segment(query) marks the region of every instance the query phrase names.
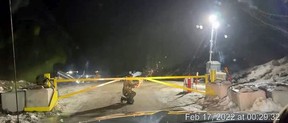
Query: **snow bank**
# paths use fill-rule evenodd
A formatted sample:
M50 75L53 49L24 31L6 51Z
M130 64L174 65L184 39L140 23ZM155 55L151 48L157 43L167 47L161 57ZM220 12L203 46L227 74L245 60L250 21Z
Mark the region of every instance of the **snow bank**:
M259 65L249 69L245 70L242 71L233 75L234 81L234 82L239 84L233 87L234 90L238 92L241 88L244 88L243 91L247 91L247 85L250 89L253 88L260 88L264 89L268 91L273 91L276 86L281 85L288 85L288 57L284 57L284 58L277 60L273 60L269 62L262 65Z
M0 81L0 93L3 93L8 91L12 91L12 90L14 87L14 83L13 81L1 80ZM22 80L20 80L17 82L18 88L24 88L29 86L34 85L33 83Z
M192 112L196 112L203 111L202 108L203 110L203 106L197 104L193 104L191 105L182 107L180 107L186 111Z
M19 119L20 123L37 123L41 122L42 119L45 118L49 117L58 116L60 115L61 111L57 105L54 110L50 112L26 112L19 114ZM17 115L5 114L0 113L0 123L17 123Z
M261 96L260 98L257 98L254 103L252 107L249 111L253 111L268 112L279 112L282 108L279 103L278 105L277 103L273 102L271 98L265 99L264 100Z
M160 101L167 104L173 109L177 109L181 108L182 110L191 111L202 111L203 108L204 107L196 103L198 100L204 98L204 95L197 93L183 93L183 90L179 89L171 88L163 88L165 89L160 89L160 92L162 93L156 93L159 98L157 99Z
M288 73L288 57L284 57L284 58L277 60L273 60L269 62L262 65L255 66L255 67L244 70L237 73L233 75L233 77L237 83L250 82L268 83L271 82L284 83L288 83L287 81Z
M44 115L45 114L37 113L38 114L34 113L27 113L25 114L19 114L19 121L22 123L39 123L40 121L40 117L43 117ZM3 122L8 123L6 122L11 123L16 123L17 121L17 115L3 114L0 117L0 121Z

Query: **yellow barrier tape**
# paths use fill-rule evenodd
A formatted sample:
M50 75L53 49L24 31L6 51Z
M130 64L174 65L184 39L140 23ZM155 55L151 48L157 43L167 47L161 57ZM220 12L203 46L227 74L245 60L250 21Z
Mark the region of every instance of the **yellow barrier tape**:
M150 79L146 79L146 80L154 82L168 86L175 88L183 89L187 91L192 91L204 94L206 93L198 90L185 87L181 86L177 84L167 83L169 82L164 82L157 80Z
M75 95L78 94L93 90L95 88L103 86L109 84L111 84L118 81L123 80L143 80L143 79L157 83L161 84L175 88L183 89L183 90L196 92L198 93L214 95L214 91L209 88L207 89L206 87L206 92L204 91L198 91L200 90L184 87L179 85L166 82L164 82L157 80L155 80L150 78L161 79L171 79L188 78L186 77L191 78L195 77L198 78L205 78L205 76L169 76L165 77L135 77L117 78L113 78L116 80L111 81L98 85L97 85L82 89L81 90L70 93L64 95L59 97L59 99L67 98ZM95 78L93 79L79 79L82 80L96 80L100 79ZM57 82L63 82L62 80L57 80ZM64 82L66 82L71 81L69 80L68 80ZM110 79L112 78L108 78L106 79Z
M161 84L175 88L177 88L182 89L187 91L191 91L203 94L208 94L213 95L213 92L211 91L209 90L211 89L207 89L210 91L206 92L200 91L196 89L189 88L181 86L180 85L171 83L159 81L160 80L147 79L146 80L157 83Z
M95 81L101 81L114 80L118 79L125 80L136 80L151 79L177 79L192 78L205 78L205 74L204 76L166 76L162 77L160 76L156 77L158 76L154 77L129 77L113 78L89 78L73 79L54 79L54 81L56 80L58 82L68 82L83 81L87 81L85 82L90 81L88 82Z
M117 82L123 79L118 79L116 80L111 81L98 85L90 86L90 87L82 89L81 90L70 93L64 95L59 97L59 99L67 98L75 95L78 94L93 90L94 89L98 87L100 87L110 84Z

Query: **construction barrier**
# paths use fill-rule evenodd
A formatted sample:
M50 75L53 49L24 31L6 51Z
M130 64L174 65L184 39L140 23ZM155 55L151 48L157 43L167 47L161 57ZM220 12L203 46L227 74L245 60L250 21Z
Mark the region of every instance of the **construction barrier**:
M99 85L95 85L87 88L81 89L81 90L66 94L59 97L59 99L68 98L75 95L89 91L90 91L96 88L110 84L120 81L121 80L112 80L114 81L110 81Z
M51 98L51 100L49 104L49 106L45 107L46 106L42 107L26 107L25 106L24 111L30 112L39 111L50 111L57 105L58 99L58 91L55 89L53 89L53 94Z
M210 80L211 82L215 82L216 78L216 70L212 69L210 72Z
M50 74L45 74L45 77L47 77L49 81L48 86L52 88L53 88L53 93L51 101L48 107L25 107L24 111L50 111L56 106L59 99L62 99L71 97L78 94L90 91L96 88L124 80L136 80L141 81L145 80L156 83L164 85L175 88L183 89L183 90L191 92L195 92L203 94L214 94L213 91L209 91L212 90L206 88L206 92L204 91L200 91L196 89L180 86L182 85L175 84L173 83L160 81L160 80L183 79L190 78L195 80L204 79L205 84L209 83L208 82L208 75L196 76L172 76L144 77L132 77L112 78L91 78L71 79L64 79L54 78L50 78ZM63 95L58 95L58 83L75 82L77 81L88 82L107 81L109 81L108 82L98 85L92 86L73 92ZM211 74L210 77L211 79Z

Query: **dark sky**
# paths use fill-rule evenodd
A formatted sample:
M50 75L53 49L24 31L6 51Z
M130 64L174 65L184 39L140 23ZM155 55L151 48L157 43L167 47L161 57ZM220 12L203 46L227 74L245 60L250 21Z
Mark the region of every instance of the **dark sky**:
M217 43L215 49L216 52L213 59L222 61L223 66L228 66L232 71L236 71L245 68L258 64L264 63L272 59L283 57L288 54L287 27L288 17L277 15L284 15L288 16L288 3L284 0L256 0L252 1L248 0L139 0L14 0L13 3L17 63L20 78L30 77L37 73L61 70L85 70L91 73L96 70L100 70L104 74L112 76L123 75L132 70L144 71L148 69L158 69L160 75L173 74L187 74L205 70L205 64L208 59L209 42L211 27L208 21L208 16L212 13L218 14L221 24L218 30ZM11 43L9 31L9 19L8 2L1 2L1 7L3 15L1 21L1 41L0 46L1 70L0 77L6 79L13 67L11 69ZM202 30L196 28L197 24L205 26ZM21 74L28 71L34 71L34 73L28 74ZM226 40L223 35L229 35ZM276 15L268 15L272 13Z

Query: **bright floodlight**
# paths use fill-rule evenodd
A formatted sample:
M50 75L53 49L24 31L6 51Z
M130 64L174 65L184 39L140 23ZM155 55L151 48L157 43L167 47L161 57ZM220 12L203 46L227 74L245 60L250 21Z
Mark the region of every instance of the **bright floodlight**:
M211 23L215 23L213 22L217 21L217 16L215 15L211 15L209 16L209 20Z
M212 23L212 27L215 29L217 29L220 25L221 24L217 21L216 21Z
M210 23L211 23L213 28L216 29L220 26L220 23L219 23L216 15L210 15L209 18Z

